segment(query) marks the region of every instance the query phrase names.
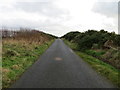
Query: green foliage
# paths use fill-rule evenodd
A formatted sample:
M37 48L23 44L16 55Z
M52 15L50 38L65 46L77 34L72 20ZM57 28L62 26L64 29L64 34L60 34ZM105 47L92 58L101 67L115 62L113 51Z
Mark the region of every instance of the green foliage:
M70 41L75 38L75 36L79 35L80 32L76 31L77 32L70 32L63 36L61 37L64 38Z
M104 45L106 41L111 40L113 41L114 46L119 46L120 48L120 35L118 35L113 32L110 33L106 31L102 30L98 31L93 30L89 30L83 33L77 32L70 32L63 36L63 38L64 38L69 41L72 41L78 44L78 50L85 51L83 50L90 49L94 46L94 48L96 44L97 45L96 48L103 48Z
M105 54L107 52L105 51L100 51L90 50L86 50L85 53L86 53L93 56L101 56Z
M115 35L114 41L115 45L120 47L120 35Z
M99 45L97 44L93 44L92 49L99 49Z
M82 50L90 49L92 46L94 42L95 44L97 40L95 40L97 39L93 37L95 36L86 35L85 37L81 38L79 42L78 41L79 48L77 49Z

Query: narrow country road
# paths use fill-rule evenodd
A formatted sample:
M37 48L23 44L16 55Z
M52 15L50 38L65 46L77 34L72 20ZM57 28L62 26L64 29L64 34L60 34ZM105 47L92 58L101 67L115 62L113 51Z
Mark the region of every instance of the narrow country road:
M103 77L98 74L86 63L73 52L69 47L65 45L63 41L59 39L57 39L50 47L40 58L40 59L33 64L21 77L21 78L14 83L11 87L12 88L110 88L115 87Z

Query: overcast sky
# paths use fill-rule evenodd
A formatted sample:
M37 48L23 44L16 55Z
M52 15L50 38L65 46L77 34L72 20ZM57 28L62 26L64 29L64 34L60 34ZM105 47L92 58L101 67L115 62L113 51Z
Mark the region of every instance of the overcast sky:
M23 27L36 29L59 36L61 36L70 31L82 31L80 32L87 31L88 29L92 29L99 30L104 29L110 32L114 31L114 32L118 33L118 1L120 0L0 0L0 27L16 28Z

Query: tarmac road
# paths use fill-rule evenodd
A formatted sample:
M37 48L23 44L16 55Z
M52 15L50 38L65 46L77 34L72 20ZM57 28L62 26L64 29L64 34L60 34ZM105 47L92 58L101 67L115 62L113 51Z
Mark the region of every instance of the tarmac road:
M78 56L67 46L64 43L61 39L56 39L55 41L50 47L40 58L40 59L33 64L20 78L20 79L15 82L11 87L12 88L114 88L114 86L108 81L103 77L101 76L97 73L86 63Z

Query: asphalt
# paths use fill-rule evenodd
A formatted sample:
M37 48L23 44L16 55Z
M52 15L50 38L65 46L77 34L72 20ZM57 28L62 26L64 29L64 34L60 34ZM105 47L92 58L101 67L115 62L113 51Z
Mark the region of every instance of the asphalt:
M12 88L115 88L107 79L101 76L97 73L85 62L78 56L66 45L65 45L63 41L59 39L56 39L54 43L50 46L50 48L46 50L44 54L41 56L40 56L39 60L38 60L27 70L26 71L20 78L20 79L15 82L11 87Z

